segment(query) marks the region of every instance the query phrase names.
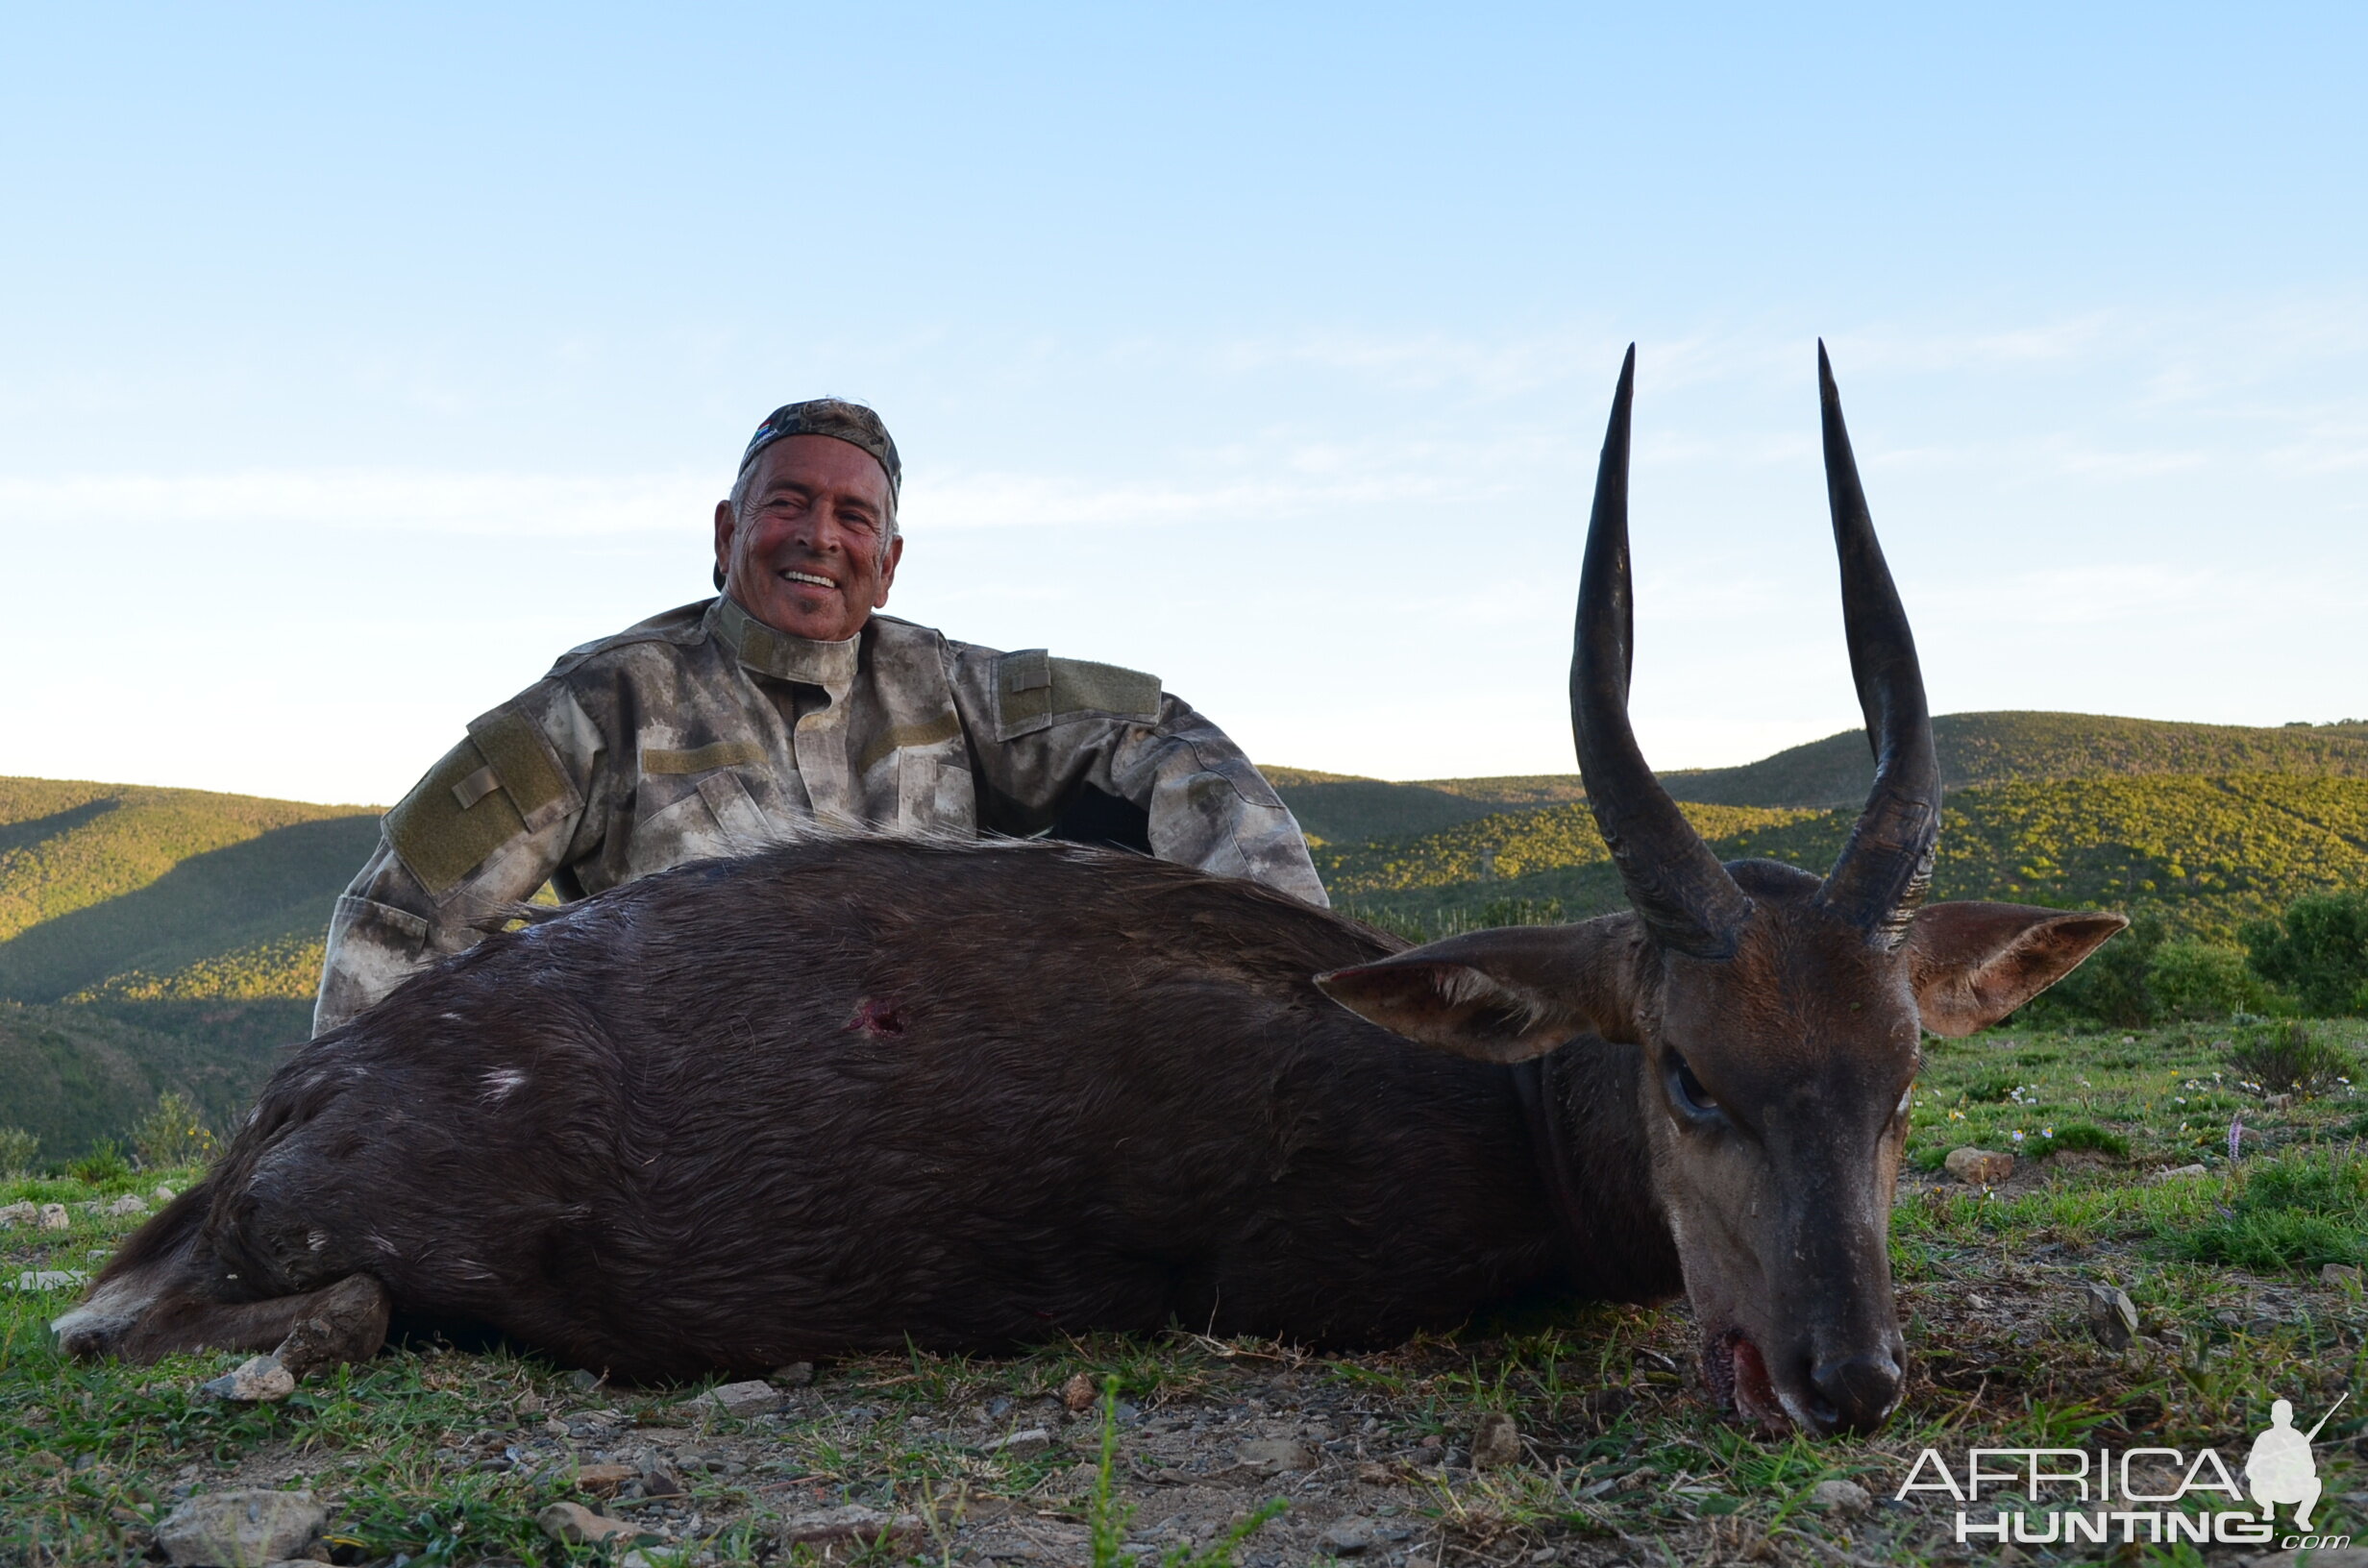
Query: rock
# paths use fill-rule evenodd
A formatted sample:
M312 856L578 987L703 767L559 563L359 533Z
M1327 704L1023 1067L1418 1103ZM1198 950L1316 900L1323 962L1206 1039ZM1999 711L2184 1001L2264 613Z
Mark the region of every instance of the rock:
M1080 1371L1068 1380L1062 1388L1060 1396L1063 1406L1073 1413L1082 1413L1092 1409L1099 1397L1099 1389L1090 1374Z
M2134 1340L2138 1327L2138 1315L2134 1303L2125 1291L2107 1285L2089 1284L2084 1289L2084 1311L2089 1332L2106 1348L2118 1351L2127 1349Z
M1481 1418L1474 1431L1470 1447L1472 1464L1475 1469L1500 1468L1518 1463L1523 1456L1523 1447L1517 1428L1510 1416L1501 1412L1490 1412Z
M545 1507L536 1516L536 1523L546 1535L565 1545L599 1545L613 1542L623 1545L662 1543L664 1536L628 1520L613 1518L573 1503L557 1503Z
M983 1444L983 1452L1010 1458L1023 1458L1044 1453L1052 1445L1052 1434L1048 1428L1030 1428L1009 1433Z
M2266 1095L2264 1102L2265 1108L2274 1111L2287 1110L2293 1104L2294 1096L2290 1091Z
M796 1388L811 1385L815 1379L815 1367L811 1361L799 1361L776 1368L770 1375L769 1381L779 1386Z
M2338 1287L2360 1287L2363 1280L2362 1270L2358 1266L2337 1262L2324 1264L2319 1274L2320 1283Z
M914 1515L886 1513L863 1506L851 1505L790 1517L779 1526L777 1538L785 1550L799 1545L825 1550L840 1544L877 1545L883 1541L896 1548L917 1540L924 1531L920 1519Z
M2356 1547L2331 1549L2309 1549L2282 1552L2274 1556L2256 1559L2255 1568L2368 1568L2368 1551Z
M40 1205L37 1216L37 1227L44 1230L63 1230L69 1228L71 1221L69 1213L64 1205L57 1203Z
M1257 1439L1240 1443L1236 1451L1238 1464L1269 1475L1313 1469L1317 1463L1312 1451L1304 1444L1293 1439Z
M0 1226L33 1225L38 1220L40 1205L28 1201L0 1206Z
M1811 1507L1847 1516L1853 1516L1866 1512L1872 1506L1871 1496L1862 1486L1851 1481L1837 1478L1818 1482L1811 1491L1809 1501Z
M1367 1460L1359 1463L1356 1468L1356 1475L1359 1482L1369 1484L1380 1485L1391 1484L1398 1479L1397 1473L1386 1461Z
M1949 1175L1965 1184L1985 1187L1999 1185L2010 1177L2014 1167L2014 1158L2010 1154L1991 1152L1972 1147L1962 1147L1949 1153L1944 1164Z
M637 1467L621 1463L595 1463L579 1466L576 1476L576 1484L580 1489L596 1496L612 1496L629 1482L638 1479L640 1473Z
M125 1194L107 1206L103 1212L111 1217L123 1217L147 1214L148 1210L147 1203L136 1194Z
M154 1190L153 1196L157 1202L167 1204L175 1200L178 1195L175 1189L167 1185L160 1184Z
M786 1401L781 1392L767 1382L758 1379L720 1385L702 1397L702 1402L724 1415L745 1419L773 1412L782 1408Z
M1335 1522L1323 1531L1320 1538L1321 1545L1334 1555L1344 1556L1363 1554L1377 1543L1371 1524L1364 1519L1352 1516Z
M202 1384L200 1394L231 1403L252 1405L277 1403L287 1399L294 1391L296 1379L274 1356L262 1355L252 1358L226 1375Z
M15 1291L31 1293L78 1287L87 1282L88 1274L79 1270L40 1270L21 1272L12 1284Z
M644 1495L652 1498L682 1496L685 1489L678 1474L656 1453L645 1453L640 1459L638 1472Z
M2165 1168L2158 1172L2155 1178L2158 1183L2195 1177L2202 1177L2208 1174L2208 1169L2203 1164L2191 1164L2185 1165Z
M584 1368L578 1368L567 1373L567 1382L579 1391L589 1392L599 1387L604 1380L601 1375Z
M189 1498L177 1506L157 1527L157 1545L174 1565L205 1565L209 1568L253 1568L303 1556L326 1526L326 1511L309 1492L245 1489Z

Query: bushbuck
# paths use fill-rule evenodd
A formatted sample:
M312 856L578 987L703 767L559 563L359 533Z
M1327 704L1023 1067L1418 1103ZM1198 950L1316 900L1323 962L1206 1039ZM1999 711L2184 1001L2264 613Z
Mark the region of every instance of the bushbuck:
M212 1171L131 1238L58 1333L75 1355L277 1347L295 1371L373 1352L397 1317L485 1327L561 1360L638 1382L763 1370L799 1359L905 1346L981 1352L1079 1331L1188 1329L1340 1346L1388 1342L1538 1287L1627 1302L1690 1296L1712 1390L1749 1417L1822 1432L1873 1429L1900 1399L1904 1360L1885 1242L1922 1028L1959 1036L1994 1022L2068 971L2124 922L2119 917L1975 902L1922 906L1940 817L1939 780L1912 639L1872 529L1821 345L1825 459L1852 667L1880 767L1870 800L1830 873L1714 858L1643 763L1626 719L1632 621L1626 506L1634 348L1622 367L1600 464L1577 619L1571 703L1588 796L1634 908L1581 923L1476 932L1418 947L1258 887L1109 849L828 837L664 872L492 936L291 1055Z

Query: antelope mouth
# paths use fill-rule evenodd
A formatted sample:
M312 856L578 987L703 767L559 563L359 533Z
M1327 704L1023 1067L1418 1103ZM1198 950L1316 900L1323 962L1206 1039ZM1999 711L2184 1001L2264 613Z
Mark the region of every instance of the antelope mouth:
M1719 1408L1751 1423L1772 1431L1787 1431L1794 1425L1773 1384L1758 1347L1739 1327L1729 1327L1705 1334L1703 1356L1704 1377Z

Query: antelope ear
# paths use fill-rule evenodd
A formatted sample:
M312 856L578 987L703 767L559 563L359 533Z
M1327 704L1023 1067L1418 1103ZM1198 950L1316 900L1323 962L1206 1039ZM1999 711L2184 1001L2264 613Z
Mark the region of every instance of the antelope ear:
M1358 1015L1414 1041L1479 1061L1509 1063L1534 1058L1590 1031L1614 1041L1634 1041L1635 955L1641 946L1641 932L1631 916L1617 916L1578 925L1514 927L1465 934L1408 950L1379 962L1318 975L1314 981L1327 995Z
M1944 1037L1964 1037L1998 1021L2068 974L2107 940L2129 924L2126 917L2109 913L2066 911L1981 901L1960 901L1927 905L1914 916L1910 937L1914 990L1923 1027Z

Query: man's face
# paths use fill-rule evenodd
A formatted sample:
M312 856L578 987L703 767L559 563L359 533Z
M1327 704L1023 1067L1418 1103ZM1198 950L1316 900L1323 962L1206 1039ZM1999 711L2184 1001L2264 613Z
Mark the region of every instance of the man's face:
M726 575L726 592L753 618L783 632L819 641L840 641L857 634L873 609L885 605L902 546L900 537L884 549L891 495L883 467L863 449L829 436L802 434L777 440L758 454L742 514L735 516L730 502L719 502L715 516L716 561Z

